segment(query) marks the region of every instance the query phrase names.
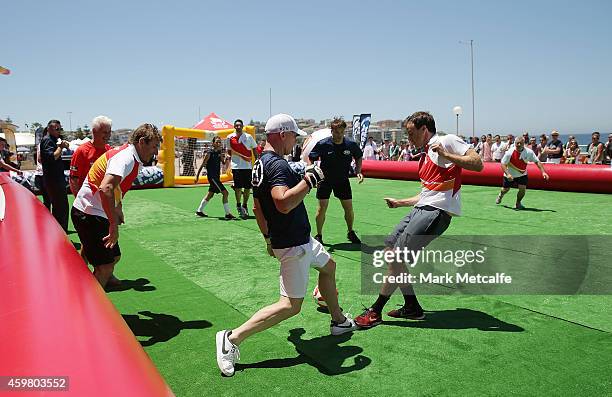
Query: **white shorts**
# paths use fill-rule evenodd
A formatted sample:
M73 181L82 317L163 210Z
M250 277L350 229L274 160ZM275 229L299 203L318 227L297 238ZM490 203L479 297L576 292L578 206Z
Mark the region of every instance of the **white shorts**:
M546 162L549 163L560 164L561 158L548 158Z
M309 280L309 271L310 267L321 268L327 264L331 257L330 255L318 241L310 236L310 241L303 245L279 249L273 249L275 256L280 262L280 295L291 298L304 298Z

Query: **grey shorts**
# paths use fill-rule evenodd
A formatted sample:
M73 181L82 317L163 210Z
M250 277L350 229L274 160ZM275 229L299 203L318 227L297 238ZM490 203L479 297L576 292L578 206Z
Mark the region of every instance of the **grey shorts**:
M443 210L429 206L416 207L398 223L394 230L385 240L386 247L393 248L398 247L416 251L426 246L437 237L441 235L449 227L451 220L451 216Z

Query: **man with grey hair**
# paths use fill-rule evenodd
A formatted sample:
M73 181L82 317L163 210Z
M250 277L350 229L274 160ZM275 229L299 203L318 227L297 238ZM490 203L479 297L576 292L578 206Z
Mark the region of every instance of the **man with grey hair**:
M111 134L112 120L105 116L101 115L96 117L92 121L92 132L93 140L85 143L79 146L74 153L71 160L70 169L70 187L72 194L76 197L93 163L104 153L112 148L108 143Z
M111 134L112 120L106 116L101 115L94 118L91 123L93 140L86 142L78 147L73 154L71 159L69 183L72 194L76 197L89 172L91 167L98 158L112 148L108 143ZM109 287L116 287L121 283L112 273L107 284ZM81 255L86 263L89 263L82 248Z
M162 137L156 126L147 123L141 125L131 133L128 143L108 151L98 158L94 163L74 201L71 213L72 222L78 234L83 247L84 255L94 268L94 275L102 287L106 287L116 264L120 260L121 252L118 244L119 234L119 225L125 223L122 204L123 197L131 187L143 164L148 162L157 154Z

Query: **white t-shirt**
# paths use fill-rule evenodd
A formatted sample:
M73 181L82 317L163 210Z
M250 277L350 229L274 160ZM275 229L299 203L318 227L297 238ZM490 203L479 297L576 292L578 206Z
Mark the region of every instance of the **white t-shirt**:
M493 156L492 156L494 160L500 160L502 159L505 152L507 150L506 146L507 145L503 142L498 143L494 142L491 147L491 150L493 154Z
M366 145L363 150L363 159L366 160L376 160L376 155L374 147L372 145L366 144Z
M521 171L515 166L511 163L512 154L516 151L516 147L512 147L511 149L507 151L501 161L501 163L508 166L508 172L515 178L527 175L526 167L524 172ZM532 150L526 147L520 153L518 158L526 163L530 162L538 163L540 162L538 158Z
M130 144L123 149L119 148L112 149L99 158L93 165L75 199L73 206L79 210L87 214L108 218L103 208L100 196L101 193L99 189L104 176L109 174L121 177L121 181L115 192L115 200L121 201L121 197L129 189L134 178L130 178L132 181L126 181L126 177L140 171L142 167L142 162L134 146ZM128 187L125 182L130 182Z
M235 132L227 136L227 148L232 151L231 158L231 163L232 169L252 169L252 162L243 158L234 152L236 151L231 147L230 139L237 135ZM243 132L238 140L239 143L243 145L247 150L251 151L257 147L257 144L255 140L249 133Z
M450 214L457 216L461 215L460 190L461 185L460 180L461 168L445 158L441 157L435 152L429 149L425 159L419 167L419 175L423 186L420 196L420 201L414 206L421 207L427 205L444 210ZM452 134L441 136L435 134L428 143L429 146L439 142L447 152L459 155L464 155L471 147L457 136Z

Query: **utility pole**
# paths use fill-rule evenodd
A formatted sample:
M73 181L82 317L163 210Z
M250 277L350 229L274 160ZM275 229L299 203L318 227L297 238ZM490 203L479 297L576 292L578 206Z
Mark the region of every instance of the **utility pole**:
M272 108L272 90L273 89L269 88L269 118L271 118Z
M470 48L471 62L471 83L472 103L472 135L474 138L475 134L475 110L474 87L474 63L473 48L473 44L474 40L472 40L468 41L470 42L460 41L461 44L469 44Z

